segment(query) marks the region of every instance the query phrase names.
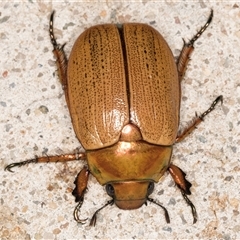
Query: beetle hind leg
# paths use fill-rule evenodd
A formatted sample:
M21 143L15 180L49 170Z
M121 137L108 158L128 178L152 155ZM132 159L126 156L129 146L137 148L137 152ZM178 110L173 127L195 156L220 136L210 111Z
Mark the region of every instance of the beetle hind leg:
M208 109L203 113L199 116L196 115L196 116L190 124L190 125L186 127L183 131L179 132L176 138L176 143L179 142L180 142L186 138L197 126L198 125L203 121L206 116L207 115L214 110L216 105L220 102L222 103L223 101L223 96L221 95L216 98Z
M178 56L177 66L179 78L179 81L180 83L185 73L187 65L190 59L191 53L193 52L194 48L194 43L202 34L207 28L211 22L213 17L213 10L211 10L211 12L207 21L203 27L197 32L191 40L187 43L183 40L184 42L184 44L181 52L179 58Z
M168 169L173 179L180 190L184 199L191 208L193 217L193 223L196 223L197 219L197 213L195 207L188 197L186 196L191 194L190 188L192 185L191 183L187 181L185 177L186 175L180 168L172 164L171 163Z
M64 51L64 48L65 44L62 45L58 44L54 35L53 26L53 20L55 11L53 11L50 17L49 28L49 32L50 38L53 48L53 53L56 59L56 63L58 71L59 78L62 85L63 89L64 90L67 103L68 103L68 99L67 88L68 88L67 81L67 67L68 63L66 55ZM68 105L69 107L69 104Z

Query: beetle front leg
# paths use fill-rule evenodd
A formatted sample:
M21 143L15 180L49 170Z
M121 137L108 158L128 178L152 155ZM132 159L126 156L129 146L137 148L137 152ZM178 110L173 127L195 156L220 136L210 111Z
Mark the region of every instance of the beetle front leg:
M209 17L206 23L197 33L187 44L183 39L184 43L180 56L178 58L177 65L179 80L180 83L185 73L187 65L190 59L191 53L193 52L194 48L194 43L202 34L207 28L211 22L213 17L213 11L212 9Z
M83 203L84 199L84 195L87 189L87 185L88 179L90 172L86 166L84 166L84 167L77 176L75 181L74 182L76 186L72 193L75 197L76 197L75 202L79 202L74 211L74 219L79 223L84 224L87 219L80 219L79 216L80 209Z
M6 166L5 169L11 172L13 172L12 169L14 167L20 167L26 165L30 163L40 163L57 162L64 162L78 160L84 160L86 159L86 155L84 151L83 153L69 154L65 154L61 155L53 156L37 157L37 156L33 159L28 160L20 162L13 163Z
M223 96L221 95L215 99L210 107L203 113L199 116L196 115L196 116L193 120L191 124L184 129L184 130L179 133L178 134L176 139L176 143L180 142L186 138L197 126L198 125L204 120L204 117L214 110L214 109L218 102L223 102Z
M178 187L181 191L183 197L189 206L191 207L193 216L193 223L196 223L197 221L197 213L195 207L188 197L186 196L191 194L190 188L192 185L191 183L187 181L185 177L186 175L180 168L172 164L171 163L168 169L173 179Z

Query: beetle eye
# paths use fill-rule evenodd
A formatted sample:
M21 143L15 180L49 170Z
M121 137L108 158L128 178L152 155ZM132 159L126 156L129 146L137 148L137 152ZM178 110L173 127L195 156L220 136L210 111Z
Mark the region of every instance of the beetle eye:
M107 184L106 187L106 191L109 196L114 197L114 189L112 185L111 184Z
M150 193L151 195L154 189L154 183L152 182L150 182L148 187L147 194L149 197Z

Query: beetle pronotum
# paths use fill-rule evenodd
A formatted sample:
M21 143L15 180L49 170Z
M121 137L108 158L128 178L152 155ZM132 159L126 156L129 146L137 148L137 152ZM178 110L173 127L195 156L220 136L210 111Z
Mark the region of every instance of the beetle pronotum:
M87 187L88 177L90 173L94 175L100 184L105 185L108 195L112 198L102 207L96 211L91 220L90 225L95 225L97 213L105 207L114 203L121 209L134 209L140 207L148 201L158 205L164 210L166 221L171 222L167 210L149 196L153 192L154 182L158 182L162 175L168 170L187 203L191 207L194 224L197 220L197 214L194 206L187 196L191 194L190 189L191 183L186 180L184 172L170 162L172 153L173 145L183 140L215 107L218 102L222 102L222 96L218 96L204 113L194 118L191 124L179 133L179 117L181 93L180 88L180 83L183 78L190 55L194 49L193 44L207 28L212 20L213 10L210 15L206 23L188 43L184 42L182 50L177 62L175 63L172 53L163 37L154 29L148 25L137 23L129 23L118 26L111 24L97 25L86 30L79 36L74 45L68 61L64 49L64 45L59 45L56 40L53 29L53 21L54 11L51 15L49 31L60 79L71 116L75 132L85 151L77 154L66 154L58 156L37 157L29 160L10 164L5 169L11 171L13 167L22 166L29 163L52 162L63 162L75 160L86 160L88 164L80 171L75 181L76 186L73 193L78 203L74 211L74 219L80 223L85 223L86 219L80 219L79 215Z

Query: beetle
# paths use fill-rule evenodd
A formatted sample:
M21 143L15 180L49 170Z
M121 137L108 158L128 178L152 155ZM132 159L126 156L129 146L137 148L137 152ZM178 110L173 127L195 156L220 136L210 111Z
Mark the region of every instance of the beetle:
M106 186L106 190L111 199L93 214L90 224L95 226L98 212L106 206L115 204L121 209L136 209L149 201L159 206L163 209L167 223L170 222L168 211L155 200L149 197L154 189L154 183L158 182L165 172L169 172L186 202L191 208L194 224L197 220L196 208L187 196L191 194L190 188L192 184L185 178L186 174L178 167L170 162L174 144L180 142L194 130L215 107L217 103L223 101L222 95L218 96L204 113L195 116L190 124L179 132L179 118L181 94L180 86L191 54L194 49L194 43L208 27L213 17L213 9L206 23L188 43L184 42L182 50L176 63L168 45L160 33L150 26L142 23L128 23L120 25L108 24L96 25L84 31L76 40L68 60L64 51L64 45L58 44L54 35L53 26L54 10L50 16L49 32L60 80L62 85L76 135L85 151L75 154L67 154L56 156L45 156L10 164L4 169L11 171L13 167L20 166L31 163L52 162L63 162L75 160L84 160L88 162L76 177L73 193L78 203L74 211L74 218L79 223L84 224L86 219L80 219L80 209L84 201L88 180L90 173L95 177L100 184Z

